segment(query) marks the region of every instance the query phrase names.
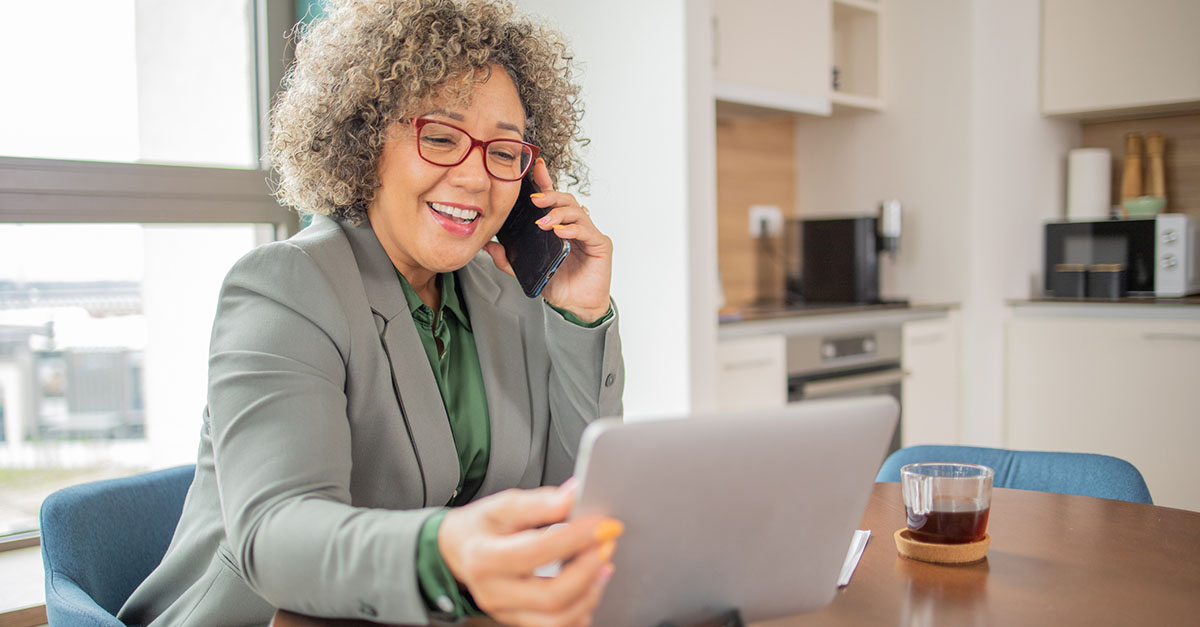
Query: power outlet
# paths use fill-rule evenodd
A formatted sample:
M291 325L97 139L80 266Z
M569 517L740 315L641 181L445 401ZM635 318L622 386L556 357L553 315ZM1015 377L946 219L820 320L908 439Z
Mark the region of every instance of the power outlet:
M749 209L749 232L752 239L765 236L776 237L782 235L783 227L783 219L781 207L772 205L751 205Z

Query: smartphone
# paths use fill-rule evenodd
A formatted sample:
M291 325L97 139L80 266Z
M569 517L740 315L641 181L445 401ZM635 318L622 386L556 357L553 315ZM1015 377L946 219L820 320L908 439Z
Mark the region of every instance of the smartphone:
M551 230L542 230L535 222L550 211L534 205L530 195L539 191L528 175L522 182L520 194L505 223L496 235L497 240L504 246L507 258L525 294L532 299L538 296L570 251L570 242L560 238Z

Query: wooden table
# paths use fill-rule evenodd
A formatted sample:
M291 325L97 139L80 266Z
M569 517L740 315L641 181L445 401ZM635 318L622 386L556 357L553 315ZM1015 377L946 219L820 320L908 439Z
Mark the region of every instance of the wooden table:
M875 486L860 528L873 530L871 539L849 586L840 590L832 603L821 611L757 623L753 627L807 627L861 625L1169 625L1200 624L1200 513L1096 498L995 488L988 532L993 537L986 560L970 565L948 566L922 563L899 557L891 535L906 522L898 483L880 483ZM307 618L280 610L272 623L277 627L344 627L373 625L362 621L331 621ZM471 622L478 625L492 625L489 621Z

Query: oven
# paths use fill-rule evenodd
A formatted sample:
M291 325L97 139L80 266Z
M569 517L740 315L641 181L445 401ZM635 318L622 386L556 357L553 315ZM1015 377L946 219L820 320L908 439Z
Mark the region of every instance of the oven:
M788 384L788 402L819 399L890 395L901 402L902 382L905 374L901 366L901 329L897 326L858 331L789 336L787 340L786 357ZM888 454L900 448L901 416L888 449Z

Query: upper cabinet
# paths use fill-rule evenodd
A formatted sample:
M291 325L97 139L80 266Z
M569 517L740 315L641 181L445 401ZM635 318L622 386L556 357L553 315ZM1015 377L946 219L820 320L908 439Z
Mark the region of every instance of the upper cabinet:
M1043 0L1042 57L1042 109L1046 115L1070 115L1082 117L1108 117L1200 109L1200 37L1196 34L1200 19L1200 2L1193 0Z
M882 0L712 0L713 36L714 96L721 103L807 114L828 115L837 108L879 110L883 107L881 71Z
M826 115L830 113L830 86L832 15L830 0L712 0L714 39L714 94L717 100L778 110Z

